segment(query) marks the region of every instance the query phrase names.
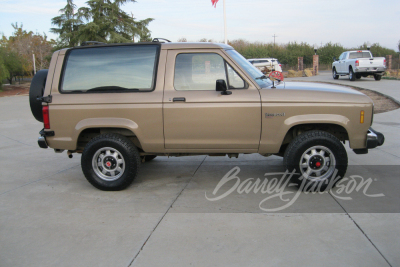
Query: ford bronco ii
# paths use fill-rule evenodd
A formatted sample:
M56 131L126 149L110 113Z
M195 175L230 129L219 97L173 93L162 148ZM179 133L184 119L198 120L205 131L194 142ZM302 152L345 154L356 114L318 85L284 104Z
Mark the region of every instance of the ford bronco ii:
M206 43L165 43L157 41L149 43L111 44L89 45L59 50L53 54L49 69L39 71L33 79L30 91L30 105L34 117L45 124L37 143L42 148L52 147L56 152L82 153L81 162L83 173L92 185L102 190L121 190L129 186L138 174L140 164L158 156L225 155L236 157L242 153L258 153L265 156L274 155L284 156L283 164L287 170L294 170L302 176L295 181L320 186L323 190L335 177L344 177L349 159L343 144L347 141L356 154L366 154L368 150L384 144L384 136L370 128L373 120L373 101L362 93L343 87L323 84L271 81L230 46L222 44Z

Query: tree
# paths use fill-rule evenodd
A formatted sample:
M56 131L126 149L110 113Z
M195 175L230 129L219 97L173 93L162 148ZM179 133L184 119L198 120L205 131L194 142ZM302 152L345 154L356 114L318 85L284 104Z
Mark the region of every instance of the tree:
M0 49L0 91L2 87L3 80L7 79L9 77L9 73L5 65L4 59L5 53L3 48L1 46Z
M135 34L139 36L140 42L151 42L152 40L151 33L147 27L150 22L154 20L151 18L147 18L149 19L142 20L138 22L135 23L137 30Z
M33 74L33 53L35 56L36 66L38 70L47 68L49 64L49 60L53 43L48 41L46 35L35 34L31 31L28 32L23 29L23 25L20 26L16 23L11 25L15 30L12 36L7 39L4 35L0 41L0 46L2 49L2 62L7 71L7 78L11 84L14 77Z
M121 9L121 6L127 2L135 2L135 0L89 0L87 3L89 7L82 7L78 9L78 19L88 22L79 26L78 33L79 39L83 41L86 40L115 43L132 42L135 36L137 36L142 39L147 39L151 38L147 25L154 19L150 18L141 21L137 21Z
M333 57L339 58L340 54L347 50L344 47L339 44L333 44L330 42L326 44L323 47L319 48L317 52L319 56L319 60L321 64L331 64L333 61Z
M4 62L3 66L5 67L6 71L5 70L6 78L11 85L13 81L13 78L19 76L23 76L24 73L23 62L22 58L18 57L18 54L12 51L6 51L3 58Z
M77 13L75 13L76 7L72 0L67 0L67 4L64 8L60 9L61 15L56 17L52 18L52 24L58 26L58 28L51 28L50 31L54 33L59 34L60 42L59 47L73 47L78 45L79 41L78 32L80 27L83 23L81 19L79 19Z

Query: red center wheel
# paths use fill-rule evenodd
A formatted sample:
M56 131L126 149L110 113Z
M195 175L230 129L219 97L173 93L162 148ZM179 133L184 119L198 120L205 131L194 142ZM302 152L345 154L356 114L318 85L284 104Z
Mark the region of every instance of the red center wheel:
M283 73L278 71L274 71L269 74L269 78L272 80L278 80L283 81L284 79Z

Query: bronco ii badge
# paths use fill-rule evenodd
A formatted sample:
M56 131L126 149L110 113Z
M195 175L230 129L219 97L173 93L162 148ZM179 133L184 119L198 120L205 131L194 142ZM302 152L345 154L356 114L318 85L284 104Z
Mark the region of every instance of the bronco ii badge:
M285 116L285 115L284 111L283 113L265 113L265 117L268 118L277 117L281 117Z

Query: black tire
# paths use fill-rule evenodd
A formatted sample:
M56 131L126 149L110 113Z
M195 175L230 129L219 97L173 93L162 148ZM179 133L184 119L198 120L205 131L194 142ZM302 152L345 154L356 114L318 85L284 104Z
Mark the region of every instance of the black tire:
M313 130L299 135L290 143L285 152L284 157L284 167L291 172L295 169L297 174L301 174L293 177L293 181L304 191L323 191L332 188L346 173L348 162L347 154L345 148L337 138L331 134L323 131Z
M381 80L382 75L374 74L374 79L377 81Z
M46 68L45 70L41 70L37 72L35 76L33 78L30 86L29 95L29 99L31 111L36 120L43 122L42 105L42 101L38 101L37 98L43 96L47 77L48 71Z
M349 80L351 81L355 81L356 79L356 77L351 67L349 70Z
M335 68L334 67L332 71L333 79L338 79L339 77L339 75L337 73Z
M131 184L136 177L138 173L140 165L140 156L138 150L134 145L127 137L117 134L106 133L95 137L86 145L82 154L81 163L82 170L87 180L95 187L101 190L108 191L116 191L125 189Z
M361 79L362 75L361 77L361 74L355 74L356 78L357 79Z
M146 155L144 156L140 156L141 160L142 163L150 161L157 157L156 155Z

